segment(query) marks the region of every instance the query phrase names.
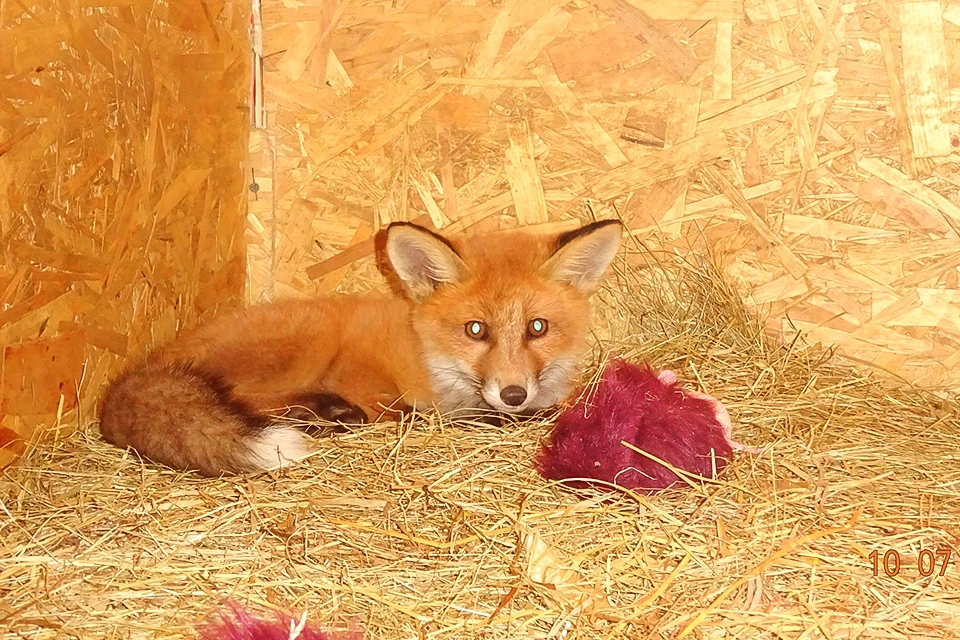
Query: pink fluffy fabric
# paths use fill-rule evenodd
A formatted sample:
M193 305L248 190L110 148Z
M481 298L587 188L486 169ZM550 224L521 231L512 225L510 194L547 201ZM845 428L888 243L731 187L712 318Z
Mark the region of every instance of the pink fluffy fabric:
M363 633L358 631L344 632L335 632L322 630L295 618L278 613L272 621L261 620L235 604L229 604L229 613L218 613L217 620L201 629L200 640L363 640Z
M683 389L671 371L656 373L647 365L639 366L616 358L605 368L600 381L592 390L581 390L578 401L560 416L539 461L541 475L551 480L588 479L600 480L648 494L686 483L674 471L655 460L622 445L623 441L681 470L702 478L712 478L731 460L733 450L748 449L732 440L730 418L722 403L707 395ZM595 484L585 480L571 480L567 484L577 487Z

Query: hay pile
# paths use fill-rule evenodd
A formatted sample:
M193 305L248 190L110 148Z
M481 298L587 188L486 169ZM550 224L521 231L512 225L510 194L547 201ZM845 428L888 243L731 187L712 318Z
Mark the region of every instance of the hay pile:
M310 462L273 476L208 481L141 464L135 457L103 444L93 427L34 451L24 463L0 476L0 630L5 638L192 638L198 621L231 598L255 609L284 608L340 628L360 622L372 638L423 640L429 638L960 638L960 414L956 405L927 394L892 387L866 377L814 347L770 343L707 263L637 251L600 295L594 365L610 350L667 367L728 404L740 442L768 447L763 456L740 456L715 485L647 498L620 493L572 492L542 481L531 466L550 424L541 421L503 427L454 425L432 416L373 426L323 442ZM900 556L900 573L874 575L871 551ZM937 563L931 576L921 576L931 558ZM953 552L942 576L943 549Z

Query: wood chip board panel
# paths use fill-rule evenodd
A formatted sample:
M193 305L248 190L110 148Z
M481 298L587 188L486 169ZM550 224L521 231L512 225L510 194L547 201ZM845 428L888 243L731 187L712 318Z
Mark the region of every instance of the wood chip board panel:
M393 220L420 220L442 229L482 231L528 225L545 232L560 230L592 217L622 216L643 243L683 252L708 249L771 328L832 345L872 366L922 386L960 388L960 228L957 109L960 104L960 4L931 2L856 2L845 0L725 0L662 2L651 0L415 0L391 2L312 0L295 4L264 0L262 8L266 127L251 136L253 178L260 188L250 200L250 291L254 299L366 288L379 282L370 258L374 230Z
M0 2L0 371L0 468L9 462L39 427L69 428L90 417L108 374L124 361L221 307L242 303L246 278L244 242L247 179L244 167L248 144L249 8L218 1L194 5L178 2Z

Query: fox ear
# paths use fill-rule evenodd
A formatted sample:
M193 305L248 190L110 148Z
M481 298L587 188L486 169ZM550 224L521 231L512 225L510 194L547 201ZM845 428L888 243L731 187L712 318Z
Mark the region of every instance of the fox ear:
M395 277L388 276L392 286L414 302L419 302L431 294L439 285L459 282L466 274L468 270L454 246L446 239L419 225L403 222L394 222L387 227L378 241L383 250L379 260L381 272L385 272L387 264Z
M556 241L556 250L541 268L544 274L552 279L572 285L583 293L591 293L598 287L605 272L619 250L623 230L623 226L618 220L605 220L584 225L580 228L560 235Z

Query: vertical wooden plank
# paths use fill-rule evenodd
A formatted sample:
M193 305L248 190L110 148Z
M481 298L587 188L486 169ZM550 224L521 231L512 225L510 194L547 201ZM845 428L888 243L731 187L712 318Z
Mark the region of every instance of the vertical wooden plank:
M779 8L775 0L766 0L766 7L769 12L769 20L765 26L770 44L773 50L786 55L779 55L774 57L774 64L778 70L786 69L794 64L792 52L789 41L786 27L782 19Z
M517 217L522 225L543 223L548 221L545 196L534 157L533 143L528 123L525 120L509 124L509 145L506 151L505 173L509 183Z
M942 14L939 0L921 0L901 3L899 13L902 29L902 47L905 100L915 156L919 158L944 156L950 153L950 136L946 121L948 105L948 83Z
M901 153L901 161L908 174L915 178L918 174L914 154L910 125L903 88L900 79L899 69L890 36L889 30L885 28L878 32L888 79L888 88L891 104L895 119L898 143Z
M722 19L717 22L717 31L714 60L713 83L713 99L728 100L732 98L732 52L733 20L727 19Z

